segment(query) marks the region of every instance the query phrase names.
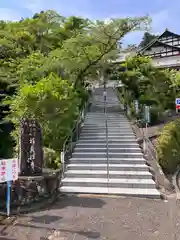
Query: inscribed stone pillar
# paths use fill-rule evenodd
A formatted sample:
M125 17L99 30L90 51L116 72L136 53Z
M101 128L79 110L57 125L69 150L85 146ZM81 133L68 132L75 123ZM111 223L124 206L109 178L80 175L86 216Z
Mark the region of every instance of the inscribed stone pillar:
M42 133L41 128L37 121L32 119L22 119L21 123L20 124L20 175L28 176L39 175L42 173L43 159L43 154L42 137Z

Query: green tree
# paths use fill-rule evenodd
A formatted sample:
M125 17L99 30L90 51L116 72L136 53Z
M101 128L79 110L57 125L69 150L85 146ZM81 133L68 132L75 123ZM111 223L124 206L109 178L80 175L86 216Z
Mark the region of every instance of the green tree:
M76 92L74 91L73 86L69 81L63 80L54 74L51 74L47 77L42 79L33 85L26 83L23 84L20 88L17 95L15 95L6 103L10 104L10 114L8 118L12 121L15 127L13 135L18 146L19 140L19 131L18 131L21 118L32 118L38 120L43 130L44 146L51 149L55 150L59 155L64 141L66 136L70 133L75 120L78 114L80 104L80 100Z
M151 34L149 32L145 32L142 40L139 45L140 48L142 48L146 46L152 41L158 37L157 35Z
M0 71L0 84L7 81L7 88L11 89L14 87L13 91L6 92L2 99L7 95L10 101L5 101L7 109L10 108L10 113L8 119L13 122L15 129L13 136L17 143L18 122L22 116L27 117L34 117L42 124L44 139L44 146L57 152L61 149L63 140L68 134L80 107L87 97L86 85L86 81L98 77L99 72L107 68L111 60L115 58L117 53L117 42L122 39L125 35L131 31L142 30L146 29L150 21L148 17L119 19L113 19L107 23L103 21L92 21L73 16L68 18L61 16L54 11L49 10L35 15L31 18L28 18L18 22L0 22L0 54L1 58Z
M167 110L174 109L174 102L176 97L179 96L180 91L179 84L180 75L178 71L174 70L163 70L156 68L153 66L150 58L138 56L127 58L125 64L123 64L125 71L123 72L116 70L116 74L117 78L121 80L124 85L122 92L122 96L124 97L124 101L128 103L132 103L136 99L142 104L151 105L154 116L157 120L159 115L160 116Z

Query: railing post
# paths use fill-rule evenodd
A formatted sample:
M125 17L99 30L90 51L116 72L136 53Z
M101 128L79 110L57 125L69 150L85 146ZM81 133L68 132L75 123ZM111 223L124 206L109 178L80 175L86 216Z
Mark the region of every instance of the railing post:
M62 152L61 151L61 156L62 170L62 176L64 176L65 167L64 158L64 148Z
M79 138L81 128L81 124L85 117L87 108L87 103L85 103L85 105L82 111L79 115L78 119L73 127L73 129L71 135L66 139L65 140L63 147L63 149L60 154L62 167L62 177L64 176L65 168L65 156L67 152L69 155L69 150L71 155L74 147L75 141L76 143ZM67 156L68 158L70 157L68 156Z
M104 107L105 121L106 137L106 149L107 165L107 180L108 180L107 184L109 184L109 153L108 138L108 132L107 117L107 100L106 96L107 98L107 92L106 85L104 82Z
M146 121L145 132L143 139L144 139L143 144L143 150L146 156L147 147L147 143L146 143L148 138L148 134L147 125L148 125Z
M72 155L73 147L73 136L71 134L71 140L70 149Z
M78 139L78 121L76 125L76 131L75 129L76 133L76 143Z

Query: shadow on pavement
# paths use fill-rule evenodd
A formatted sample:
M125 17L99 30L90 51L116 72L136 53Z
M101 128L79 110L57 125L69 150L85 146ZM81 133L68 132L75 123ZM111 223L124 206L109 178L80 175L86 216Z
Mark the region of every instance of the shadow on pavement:
M51 223L59 220L63 218L61 217L49 215L44 215L42 216L32 216L31 218L31 222L38 223L50 224Z
M65 229L56 229L58 231L67 233L76 234L86 237L90 238L95 239L99 238L101 235L99 232L89 231L76 231ZM38 229L38 230L45 229L49 231L53 231L55 229L51 228L45 227L32 225L30 224L26 225L26 224L17 223L16 226L25 227L31 228ZM46 238L43 239L42 237L42 240L45 240ZM16 239L11 239L13 240L14 240ZM6 239L9 240L10 240L10 239Z
M52 209L60 209L65 208L70 206L73 207L91 208L102 208L106 203L105 201L99 198L84 197L72 196L64 196L60 198L54 205L49 208Z

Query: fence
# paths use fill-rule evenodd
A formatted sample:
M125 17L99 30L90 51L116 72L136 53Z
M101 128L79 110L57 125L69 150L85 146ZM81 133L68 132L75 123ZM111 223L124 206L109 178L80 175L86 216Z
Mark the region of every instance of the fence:
M88 100L84 105L81 111L80 112L79 116L73 127L70 135L65 139L61 153L61 157L62 171L62 178L64 175L64 173L66 169L66 165L68 161L71 156L77 141L78 141L80 135L82 124L84 120L86 114L88 110L90 105L90 101Z
M143 152L145 157L152 161L156 162L159 168L159 166L157 162L157 152L153 144L148 136L148 128L149 126L148 121L151 119L147 119L150 117L145 115L147 115L144 110L145 106L141 105L139 105L139 114L136 115L139 117L132 119L136 121L134 121L135 132L137 133L139 132L142 139L143 145ZM119 92L116 88L118 98L119 98L120 103L121 107L124 111L128 118L130 118L132 121L131 114L129 113L129 109L126 104L126 106L125 106L122 104L121 99L119 95Z

